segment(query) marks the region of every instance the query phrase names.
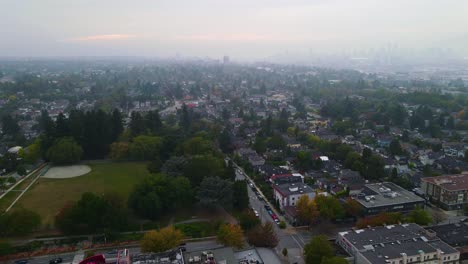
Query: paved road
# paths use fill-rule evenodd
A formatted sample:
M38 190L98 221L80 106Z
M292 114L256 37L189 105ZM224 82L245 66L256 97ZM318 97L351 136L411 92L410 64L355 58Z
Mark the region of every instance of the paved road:
M289 227L286 229L280 229L276 223L273 220L264 207L267 203L273 208L269 203L265 201L261 201L249 186L248 191L249 198L251 207L258 212L260 218L263 223L267 222L271 222L273 225L279 241L278 245L275 250L279 255L283 248L288 248L289 263L304 263L302 252L305 245L308 241L299 233L297 233L293 227ZM243 170L237 167L236 172L236 179L241 180L245 179L246 175ZM281 219L283 217L278 215Z

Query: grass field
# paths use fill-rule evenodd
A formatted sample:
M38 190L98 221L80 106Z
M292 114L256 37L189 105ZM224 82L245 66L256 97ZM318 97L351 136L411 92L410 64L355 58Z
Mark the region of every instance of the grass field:
M43 226L52 226L54 221L54 217L59 210L68 202L78 200L83 192L91 192L99 194L114 192L120 194L126 199L136 183L140 182L143 178L149 174L146 168L146 163L127 162L129 163L112 163L90 164L91 172L82 176L66 179L48 179L42 178L38 180L24 196L20 199L15 207L23 207L34 211L40 214L42 219Z

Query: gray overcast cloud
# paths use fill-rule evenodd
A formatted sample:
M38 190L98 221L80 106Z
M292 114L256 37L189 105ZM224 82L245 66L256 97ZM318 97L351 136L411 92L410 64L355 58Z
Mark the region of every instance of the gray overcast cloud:
M0 0L0 56L113 56L117 55L144 56L172 56L178 53L188 56L204 56L219 57L225 54L241 59L257 59L284 52L340 52L344 50L362 50L379 47L391 43L403 48L429 48L434 47L449 48L466 54L468 43L468 1L464 0L297 0L238 0L234 1L214 0L168 0L154 1L134 0L130 1L116 0Z

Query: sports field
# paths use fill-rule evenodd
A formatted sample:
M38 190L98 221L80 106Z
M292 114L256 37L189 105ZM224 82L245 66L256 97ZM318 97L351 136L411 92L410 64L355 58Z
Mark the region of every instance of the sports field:
M18 202L15 207L21 206L28 209L35 211L41 215L43 225L53 225L54 217L61 208L69 201L77 201L83 192L91 192L101 194L112 192L120 194L126 199L136 183L140 182L144 177L149 175L145 163L128 162L126 163L111 163L93 164L87 165L92 169L88 174L72 178L58 179L40 178L22 198Z

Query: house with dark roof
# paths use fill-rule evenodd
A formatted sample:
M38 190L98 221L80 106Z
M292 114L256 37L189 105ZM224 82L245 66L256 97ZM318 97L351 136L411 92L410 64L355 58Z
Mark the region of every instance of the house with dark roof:
M348 169L342 169L338 177L338 184L342 186L349 191L350 196L351 195L360 193L362 189L363 189L366 182L365 181L361 176L359 172Z

